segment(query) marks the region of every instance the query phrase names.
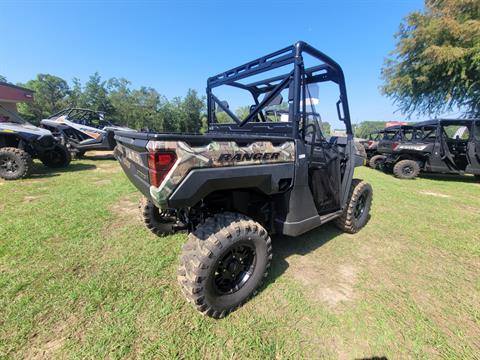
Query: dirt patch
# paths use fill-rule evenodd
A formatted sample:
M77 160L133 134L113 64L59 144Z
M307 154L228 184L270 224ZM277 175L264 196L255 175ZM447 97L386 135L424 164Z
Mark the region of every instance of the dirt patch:
M354 287L357 281L358 269L354 266L350 264L339 264L335 265L324 263L320 263L316 257L312 254L290 261L288 272L306 288L306 294L316 301L320 301L333 308L343 302L353 301L355 297Z
M23 203L27 204L28 203L32 203L41 198L43 197L41 196L24 196L23 201Z
M103 165L99 165L93 170L101 173L117 173L121 171L121 170L120 166L116 163L111 163L113 164Z
M115 160L114 156L112 151L89 151L85 153L85 158L87 159L106 160Z
M77 319L73 316L71 316L66 319L53 326L53 327L48 334L41 334L34 333L30 338L28 350L24 357L26 359L36 360L43 359L49 359L58 356L58 352L63 346L69 334L71 334L73 329L77 323Z
M126 224L141 223L140 210L139 212L140 201L140 197L136 194L134 195L129 195L120 199L118 202L111 206L110 211L115 215L115 219L109 226L109 228L117 228L121 226Z
M420 191L419 193L424 195L435 196L433 197L449 198L452 196L440 193L427 191Z
M101 180L98 180L94 182L94 184L99 185L107 185L111 184L111 180L105 179Z

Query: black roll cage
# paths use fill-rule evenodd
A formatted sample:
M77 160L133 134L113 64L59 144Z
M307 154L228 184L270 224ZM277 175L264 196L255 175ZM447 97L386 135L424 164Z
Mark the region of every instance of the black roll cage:
M235 122L234 126L240 129L252 120L260 116L262 122L266 122L262 110L267 105L284 89L289 88L288 102L289 106L289 117L293 123L292 130L284 126L285 132L292 131L291 136L295 138L299 138L299 125L306 112L305 100L301 109L301 97L305 92L307 84L331 81L339 86L340 97L336 104L338 118L345 123L347 135L353 135L344 76L343 71L338 63L323 53L301 40L292 45L242 65L209 78L207 82L207 108L209 131L221 131L221 126L215 122L215 111L216 105L229 115ZM252 95L256 106L246 118L241 120L224 104L212 93L212 89L222 85L228 85L249 91ZM247 84L238 83L239 80L284 66L293 63L293 70L286 74ZM304 68L303 53L310 55L321 62L322 64L308 68ZM264 99L260 102L258 97L266 93ZM276 123L269 123L271 127Z
M101 115L104 115L104 112L81 108L69 108L60 111L50 116L49 119L53 119L65 115L67 119L72 120L75 122L81 121L88 122L96 118L100 119ZM109 121L102 120L106 123Z

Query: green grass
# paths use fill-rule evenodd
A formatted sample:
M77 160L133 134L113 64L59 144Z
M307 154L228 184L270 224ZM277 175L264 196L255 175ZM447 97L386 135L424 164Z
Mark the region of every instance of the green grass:
M201 316L185 302L176 283L177 258L186 235L156 238L143 227L137 213L138 193L112 160L80 160L74 162L69 171L52 173L37 165L35 177L17 182L0 182L0 358L226 358L230 359L355 358L382 356L393 358L475 358L480 352L480 186L470 178L423 178L412 181L403 181L366 168L358 169L356 176L370 181L375 191L370 223L357 235L346 235L327 225L298 238L274 238L274 263L269 281L260 293L246 305L223 320L214 320Z

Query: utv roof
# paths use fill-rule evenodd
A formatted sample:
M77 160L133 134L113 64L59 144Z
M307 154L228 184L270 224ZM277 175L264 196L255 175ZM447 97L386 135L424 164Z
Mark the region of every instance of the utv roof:
M411 129L415 126L412 124L408 124L410 125L395 125L388 127L387 127L382 131L394 131L402 129Z
M460 124L477 120L480 120L478 119L473 118L471 119L434 119L421 122L418 122L413 125L416 127L421 127L436 126L440 123L443 122L447 122L455 124L456 123Z

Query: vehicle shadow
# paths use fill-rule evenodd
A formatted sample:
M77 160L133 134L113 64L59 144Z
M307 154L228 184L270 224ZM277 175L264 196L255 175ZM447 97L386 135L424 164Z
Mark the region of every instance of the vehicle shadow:
M467 175L444 174L436 174L424 173L419 175L419 177L425 179L434 180L447 181L454 182L475 183L480 183L480 182L475 176Z
M31 175L28 177L33 179L53 177L58 176L62 173L81 171L92 170L96 168L96 166L92 164L77 163L73 162L68 166L64 168L49 168L39 163L34 163L32 169Z
M269 276L265 284L266 287L275 282L289 267L288 258L293 255L299 255L303 256L313 251L314 251L343 233L343 232L330 223L331 224L326 224L298 237L290 237L281 235L273 236L272 240L273 254L272 262Z

